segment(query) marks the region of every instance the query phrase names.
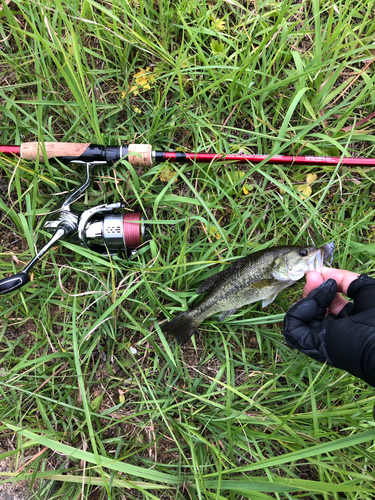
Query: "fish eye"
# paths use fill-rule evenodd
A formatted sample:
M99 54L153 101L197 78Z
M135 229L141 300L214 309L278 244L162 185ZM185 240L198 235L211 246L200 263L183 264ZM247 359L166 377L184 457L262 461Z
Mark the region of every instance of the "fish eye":
M308 255L308 251L305 249L300 249L302 250L298 250L300 251L298 252L301 257L304 257Z

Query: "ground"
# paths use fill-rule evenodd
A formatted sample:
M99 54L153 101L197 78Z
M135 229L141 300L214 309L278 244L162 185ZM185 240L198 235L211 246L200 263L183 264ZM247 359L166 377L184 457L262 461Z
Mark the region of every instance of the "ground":
M29 483L26 479L15 483L6 483L0 484L0 496L1 500L27 500L31 497L31 493L29 493ZM13 469L10 457L5 459L0 460L0 466L1 480L3 481L7 479L7 477L2 475L2 473L12 471Z

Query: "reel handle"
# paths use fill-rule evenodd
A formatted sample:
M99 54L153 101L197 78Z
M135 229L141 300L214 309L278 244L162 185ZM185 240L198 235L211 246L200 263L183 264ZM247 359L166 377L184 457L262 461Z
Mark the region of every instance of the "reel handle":
M58 241L65 238L69 233L69 228L65 226L58 228L54 235L49 241L38 253L26 267L23 271L12 276L0 280L0 295L6 294L11 292L20 288L26 284L30 281L29 272L34 266L51 247Z
M78 200L90 184L93 170L97 164L103 164L103 161L91 162L76 162L86 164L86 177L85 181L66 197L57 211L57 215L60 217L57 221L57 226L52 234L52 238L46 244L20 273L14 275L0 280L0 295L12 292L22 287L30 281L29 272L40 260L47 251L56 243L60 240L66 239L73 235L77 230L78 226L77 222L79 218L71 211L71 204Z
M30 280L29 274L23 271L7 278L0 280L0 295L2 295L11 292L20 288L29 282Z

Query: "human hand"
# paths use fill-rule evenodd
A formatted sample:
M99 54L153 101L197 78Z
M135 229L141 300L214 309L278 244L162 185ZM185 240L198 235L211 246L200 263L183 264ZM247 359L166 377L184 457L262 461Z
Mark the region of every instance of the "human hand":
M364 380L371 385L375 386L375 280L365 275L359 276L348 271L326 268L322 268L322 274L312 272L307 275L307 282L304 289L304 298L288 310L284 320L284 337L289 344L311 357L317 360L345 370ZM338 291L352 298L354 302L348 302Z
M337 315L349 302L340 294L343 293L347 295L348 286L359 277L359 274L349 271L338 269L323 267L320 273L316 271L311 271L306 274L306 284L303 290L303 298L307 297L309 293L322 284L326 279L333 279L336 281L338 292L333 300L328 309L328 312Z

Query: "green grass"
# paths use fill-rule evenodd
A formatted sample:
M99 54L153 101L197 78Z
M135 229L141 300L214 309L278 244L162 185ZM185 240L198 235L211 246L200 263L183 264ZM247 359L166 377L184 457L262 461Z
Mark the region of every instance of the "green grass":
M129 210L141 209L153 226L153 239L130 260L119 256L110 261L66 242L48 254L34 270L33 282L21 291L0 299L0 458L14 458L14 470L8 481L31 480L33 499L211 499L370 499L374 497L374 391L345 372L324 366L292 350L285 344L281 333L283 313L301 296L302 283L292 286L263 311L258 303L242 309L223 323L208 318L191 345L181 349L163 335L157 323L193 305L197 285L213 271L253 250L279 244L335 241L335 266L373 275L375 247L374 170L348 167L198 164L167 167L176 173L176 183L161 181L164 164L136 172L124 160L112 168L100 167L83 201L89 205L126 200ZM30 140L109 143L148 142L156 149L286 154L375 156L374 119L367 119L374 111L374 2L345 0L313 2L220 0L215 3L194 0L170 1L20 1L0 5L0 143L15 144ZM65 192L74 189L82 179L79 167L0 158L0 277L20 270L43 244L42 217ZM134 74L150 66L154 76L149 88L134 92ZM310 198L302 200L297 189L311 172L317 175Z

